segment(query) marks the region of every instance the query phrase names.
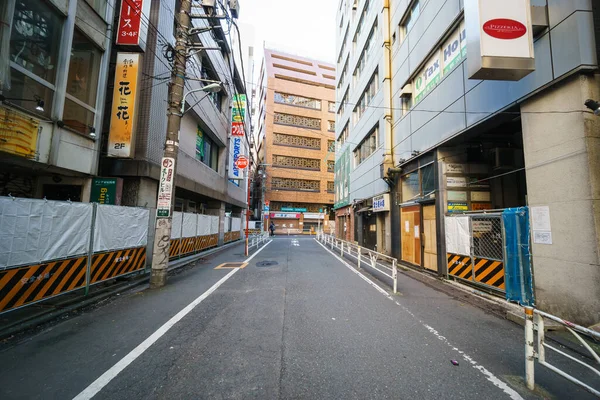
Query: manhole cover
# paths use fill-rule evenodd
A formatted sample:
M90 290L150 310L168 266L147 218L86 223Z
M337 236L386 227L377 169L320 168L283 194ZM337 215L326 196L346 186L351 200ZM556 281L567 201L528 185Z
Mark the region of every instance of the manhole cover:
M244 268L247 264L248 263L240 262L225 262L227 263L223 263L216 267L214 268L217 269L225 269Z
M258 267L270 267L268 266L278 265L278 261L266 260L264 261L259 262L255 265Z

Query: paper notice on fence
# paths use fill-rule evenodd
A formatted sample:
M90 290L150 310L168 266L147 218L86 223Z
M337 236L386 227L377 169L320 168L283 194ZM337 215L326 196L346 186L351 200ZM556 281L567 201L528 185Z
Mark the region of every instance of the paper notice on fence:
M470 255L470 250L469 217L445 217L446 235L446 249L448 253L463 255Z

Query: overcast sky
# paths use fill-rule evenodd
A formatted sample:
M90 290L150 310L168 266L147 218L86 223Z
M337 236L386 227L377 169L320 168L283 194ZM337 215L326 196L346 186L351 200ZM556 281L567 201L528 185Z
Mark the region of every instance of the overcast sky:
M263 42L267 43L267 47L274 47L279 50L287 50L288 52L333 63L335 58L335 22L336 8L339 0L241 0L240 5L240 15L239 22L254 27L255 43L255 56L258 70L262 57ZM244 46L249 46L248 40L242 39Z

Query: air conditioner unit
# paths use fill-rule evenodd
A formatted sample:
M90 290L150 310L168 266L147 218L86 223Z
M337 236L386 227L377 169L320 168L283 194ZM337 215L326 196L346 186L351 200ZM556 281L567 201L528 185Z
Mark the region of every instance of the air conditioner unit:
M522 149L508 148L493 148L492 151L492 164L494 170L512 170L518 168L524 167L524 158Z
M239 11L240 7L239 2L238 0L230 0L229 2L229 6L232 17L237 19L239 16Z

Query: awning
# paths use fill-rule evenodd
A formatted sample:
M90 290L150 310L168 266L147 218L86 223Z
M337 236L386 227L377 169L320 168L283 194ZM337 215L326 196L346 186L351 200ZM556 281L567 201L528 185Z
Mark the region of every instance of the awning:
M369 207L364 207L360 209L356 212L358 213L367 212L365 211L370 211L373 209Z

